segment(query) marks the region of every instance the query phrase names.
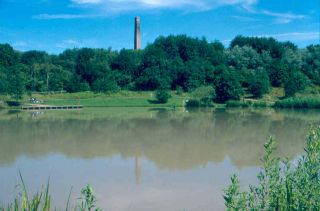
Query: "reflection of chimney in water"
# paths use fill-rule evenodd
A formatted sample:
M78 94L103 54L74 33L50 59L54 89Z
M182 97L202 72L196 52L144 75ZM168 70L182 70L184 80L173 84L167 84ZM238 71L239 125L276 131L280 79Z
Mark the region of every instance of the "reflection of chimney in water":
M136 156L135 159L135 172L136 184L139 185L140 185L141 181L141 165L140 160L138 156Z
M140 17L136 16L138 17L135 17L135 29L134 34L135 32L134 37L134 48L135 50L139 50L141 47L141 42L140 27Z

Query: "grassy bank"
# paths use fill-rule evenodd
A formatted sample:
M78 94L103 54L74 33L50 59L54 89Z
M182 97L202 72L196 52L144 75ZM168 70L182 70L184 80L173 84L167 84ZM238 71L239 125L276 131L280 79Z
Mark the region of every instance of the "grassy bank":
M239 101L230 101L226 102L226 107L234 107L245 108L249 107L262 108L270 107L271 108L282 108L305 109L316 109L320 108L320 95L318 91L320 89L317 87L312 89L310 88L306 90L302 93L297 94L295 97L285 98L283 88L272 88L271 92L260 99L253 99L249 96L245 96L244 98Z
M125 91L121 91L116 93L95 93L91 92L69 93L38 94L33 94L24 96L20 103L25 105L32 104L29 99L33 98L41 101L40 105L41 104L57 106L66 105L81 105L85 107L183 107L185 100L189 99L189 94L185 93L178 96L174 91L170 93L171 97L169 99L167 103L158 103L155 97L155 93L150 91L143 92ZM0 102L0 106L4 107L16 108L13 106L8 106L5 102L12 100L6 96L2 104Z
M298 97L294 97L282 99L275 102L269 102L261 100L251 100L231 101L227 101L226 103L226 107L229 108L247 108L251 107L256 108L279 108L300 109L319 109L320 107L320 96L302 96Z
M304 108L309 109L319 109L320 107L320 97L319 95L316 95L312 96L305 96L293 97L277 101L274 105L275 108L291 108L300 109Z
M227 101L226 103L226 107L229 108L246 108L250 107L259 108L263 108L272 107L273 104L265 101L252 100L248 100L246 101Z
M98 94L90 92L76 93L68 93L48 95L33 95L35 98L44 100L44 104L55 105L82 105L86 107L181 107L185 104L183 102L187 99L187 95L177 95L172 91L171 96L167 103L162 104L158 103L153 92L138 92L126 91L122 91L117 93L102 94Z
M185 107L187 99L191 102L193 98L192 93L183 93L178 95L175 91L170 92L171 97L169 99L167 103L158 103L155 97L155 93L150 91L139 92L135 91L122 91L115 93L95 93L91 92L69 93L33 94L24 96L20 103L25 104L30 104L30 98L34 98L40 100L43 104L56 106L69 105L81 105L85 107L158 107ZM305 93L298 94L297 97L284 98L284 92L282 88L273 88L270 93L259 99L254 99L249 95L245 95L240 101L228 101L224 104L210 104L210 106L217 107L234 107L245 108L249 107L260 108L272 107L277 108L292 108L296 109L307 108L320 108L320 93L311 93L310 90ZM2 96L0 99L0 109L8 107L13 108L20 108L20 106L8 106L5 102L15 101L7 96ZM202 107L199 103L194 107Z

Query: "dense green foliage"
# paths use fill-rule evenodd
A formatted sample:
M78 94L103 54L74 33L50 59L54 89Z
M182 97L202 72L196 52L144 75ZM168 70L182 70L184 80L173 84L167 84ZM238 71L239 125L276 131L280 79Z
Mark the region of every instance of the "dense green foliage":
M271 85L275 87L286 87L287 96L291 96L304 89L305 81L309 81L313 84L320 85L320 45L311 45L304 49L299 49L293 44L289 42L280 42L272 38L243 37L238 35L227 49L218 41L210 42L204 39L191 38L184 35L172 36L158 37L153 43L148 45L145 49L137 51L124 49L119 51L114 51L110 49L94 49L90 48L74 49L68 49L58 55L50 55L45 52L37 51L17 52L8 44L0 44L0 95L11 95L16 98L20 98L25 92L50 92L63 90L69 92L91 91L98 92L115 92L119 90L150 90L165 89L191 92L200 87L205 86L214 87L217 101L221 102L240 99L243 93L243 88L247 88L256 99L269 92ZM292 76L296 81L291 81Z
M265 154L262 160L263 162L263 167L257 177L258 177L259 184L255 186L250 186L249 191L241 192L239 181L236 175L232 176L231 180L232 184L225 190L225 195L224 197L227 210L311 210L320 210L320 127L315 129L311 130L306 140L305 155L299 158L298 162L291 163L286 159L282 160L281 158L272 156L275 149L275 141L271 138L268 143L265 144Z

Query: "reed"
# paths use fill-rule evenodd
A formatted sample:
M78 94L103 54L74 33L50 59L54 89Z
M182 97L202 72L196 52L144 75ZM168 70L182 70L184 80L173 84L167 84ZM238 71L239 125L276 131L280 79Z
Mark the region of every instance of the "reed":
M50 183L48 181L45 187L40 191L35 194L31 197L29 196L26 185L20 172L19 173L21 190L17 197L13 200L14 201L6 206L0 205L0 211L51 211L51 197L49 191ZM95 206L97 201L93 193L93 189L88 185L81 190L81 195L78 199L74 208L70 208L70 200L72 188L70 191L65 210L67 211L71 210L76 211L98 211L101 209ZM54 210L58 210L55 207Z
M275 108L290 108L301 109L306 108L315 109L320 108L320 96L318 95L314 95L316 96L309 96L293 97L277 101L274 105Z
M227 101L226 103L226 107L231 108L246 108L250 107L259 108L263 108L270 107L271 105L264 101L238 101L230 100L232 101Z

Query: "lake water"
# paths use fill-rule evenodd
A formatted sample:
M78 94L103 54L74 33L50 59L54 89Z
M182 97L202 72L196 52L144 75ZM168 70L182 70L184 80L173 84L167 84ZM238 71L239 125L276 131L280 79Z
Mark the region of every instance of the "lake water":
M259 170L260 160L263 154L263 145L271 134L277 139L277 154L294 159L303 152L304 140L307 130L313 124L320 124L320 111L263 110L215 109L195 110L189 111L182 109L172 110L140 108L103 108L99 109L85 109L77 111L56 111L30 112L0 111L0 202L7 203L18 193L19 175L20 170L30 193L34 193L50 178L50 190L53 200L58 209L64 209L72 186L72 199L77 200L81 188L88 184L93 187L99 206L105 210L117 211L128 210L138 211L163 210L224 210L223 190L230 182L230 176L234 173L238 174L244 187L257 182L256 176Z

